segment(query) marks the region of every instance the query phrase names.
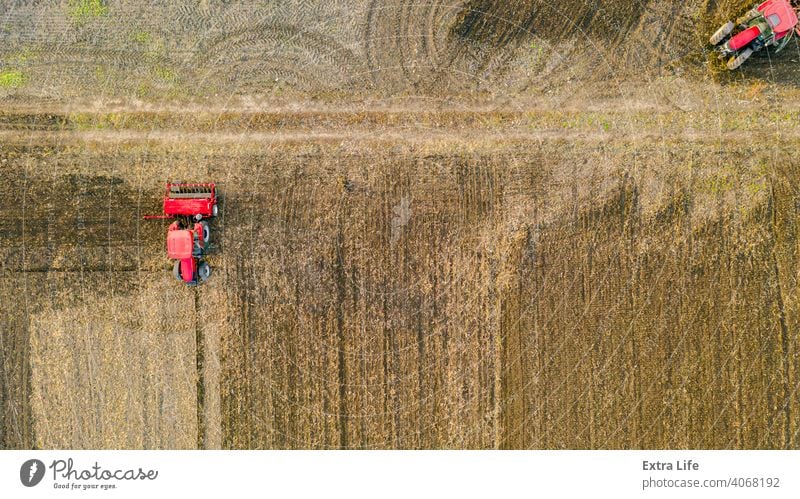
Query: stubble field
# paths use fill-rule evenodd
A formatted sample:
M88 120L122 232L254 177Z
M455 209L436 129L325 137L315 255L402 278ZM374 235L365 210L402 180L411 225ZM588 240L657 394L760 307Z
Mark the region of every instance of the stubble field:
M566 2L557 13L538 0L511 2L289 2L202 7L175 3L143 11L139 2L98 3L98 10L69 10L76 5L0 2L1 74L22 74L14 85L0 86L0 304L0 394L0 446L11 448L797 448L800 431L798 168L792 153L800 142L796 96L798 46L777 58L759 57L743 72L722 75L702 41L726 15L735 16L746 2ZM175 283L163 249L165 224L140 218L157 212L166 180L216 181L221 195L221 216L212 222L212 280L197 289Z

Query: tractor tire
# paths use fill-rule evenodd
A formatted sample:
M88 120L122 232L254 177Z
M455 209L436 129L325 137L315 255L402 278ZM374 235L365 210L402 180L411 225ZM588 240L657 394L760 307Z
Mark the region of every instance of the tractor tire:
M729 21L724 25L717 30L710 38L710 43L715 46L722 42L733 30L735 26L734 22Z
M179 261L175 261L173 268L173 274L175 278L179 281L183 281L180 271L180 263Z
M730 59L727 64L727 68L732 71L738 69L753 53L753 49L748 48L743 51L739 53L739 55Z
M210 227L208 223L209 222L201 221L200 223L202 227L202 236L204 244L209 242L210 240Z
M210 277L211 273L211 268L207 262L203 261L199 263L197 271L198 273L198 277L200 282L204 282Z

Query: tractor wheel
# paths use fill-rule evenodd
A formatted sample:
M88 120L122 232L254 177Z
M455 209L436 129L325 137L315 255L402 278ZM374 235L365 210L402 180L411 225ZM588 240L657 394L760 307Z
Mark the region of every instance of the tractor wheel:
M743 51L737 56L730 59L727 64L727 68L730 70L734 70L739 68L753 53L753 49L748 48Z
M210 240L210 227L207 221L201 221L200 223L202 227L202 234L203 242L207 244Z
M173 268L173 274L175 278L179 281L183 280L181 276L180 269L180 263L179 261L175 261Z
M218 208L217 204L214 204L212 208L212 216L215 217L218 215Z
M723 41L733 30L735 26L733 22L729 21L724 25L717 30L710 38L710 43L713 45L717 45Z
M197 271L200 282L205 282L209 278L211 274L211 269L209 265L204 261L199 263Z

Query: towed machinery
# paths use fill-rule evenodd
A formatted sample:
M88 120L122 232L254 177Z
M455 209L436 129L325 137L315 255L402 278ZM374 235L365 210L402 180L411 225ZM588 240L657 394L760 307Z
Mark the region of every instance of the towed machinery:
M207 262L203 259L209 249L210 235L210 226L206 218L217 217L218 211L215 183L167 183L163 204L163 215L147 215L144 219L175 219L170 225L167 232L167 254L169 259L174 260L173 271L175 278L190 286L205 282L211 276L211 269Z
M725 24L714 33L709 40L712 45L716 46L721 57L729 57L727 67L730 71L738 68L754 53L766 47L776 47L776 53L782 51L795 34L800 35L800 27L798 27L798 14L790 0L768 0L753 8L734 22L730 21Z

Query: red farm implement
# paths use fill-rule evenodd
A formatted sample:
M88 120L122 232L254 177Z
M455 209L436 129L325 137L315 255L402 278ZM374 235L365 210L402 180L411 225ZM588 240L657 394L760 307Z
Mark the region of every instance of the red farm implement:
M210 277L211 268L203 259L209 247L210 237L209 222L203 219L216 217L218 213L216 187L214 183L167 183L163 203L163 215L147 215L144 219L174 219L167 232L167 256L174 261L173 271L175 278L191 286L204 282Z
M790 0L769 0L756 5L735 21L729 21L722 26L710 37L709 42L714 45L721 57L727 58L727 69L734 70L739 68L752 54L766 48L774 48L775 53L779 52L785 48L794 35L800 35L800 27L798 27L798 13Z

